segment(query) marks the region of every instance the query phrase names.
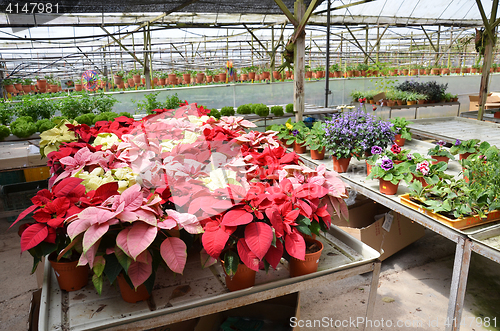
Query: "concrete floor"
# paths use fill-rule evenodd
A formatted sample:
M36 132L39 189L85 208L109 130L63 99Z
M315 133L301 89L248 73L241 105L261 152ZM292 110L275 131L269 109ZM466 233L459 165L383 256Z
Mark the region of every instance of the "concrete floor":
M384 321L384 326L374 327L371 330L444 330L455 247L454 243L430 231L426 231L426 235L422 238L383 262L373 321L374 326ZM27 330L27 326L31 294L38 288L35 276L30 274L32 259L29 254L20 255L19 240L16 227L7 231L10 224L2 218L0 225L0 331L20 331ZM332 324L301 328L301 330L358 330L357 326L334 327L345 320L344 325L349 321L365 315L371 274L354 277L333 283L327 287L314 289L306 293L301 293L300 319L304 323L325 318ZM500 265L473 253L461 329L465 331L500 330ZM496 319L496 327L484 327L476 323L485 322L487 317ZM392 328L387 325L388 319L393 323ZM398 320L401 326L396 326ZM419 327L417 321L422 323Z

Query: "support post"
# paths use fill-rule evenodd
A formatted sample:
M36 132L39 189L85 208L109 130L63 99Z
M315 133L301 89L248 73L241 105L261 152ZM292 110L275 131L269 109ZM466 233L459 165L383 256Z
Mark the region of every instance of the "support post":
M272 83L273 82L275 81L274 77L275 63L275 57L274 38L274 26L271 26L271 46L273 50L272 50L270 55L271 57L270 65L271 67L270 69L271 73L270 78Z
M296 112L296 123L303 120L305 97L304 93L305 73L305 32L302 30L300 34L298 35L294 44L294 55L295 59L294 74L294 109ZM305 13L305 6L303 0L296 0L294 4L294 11L295 17L300 23Z
M325 78L325 108L328 108L328 101L329 95L331 92L329 89L329 74L330 52L330 18L331 0L327 0L327 9L328 7L327 15L327 19L326 52L326 57Z
M148 34L147 27L145 27L144 30L144 73L146 85L146 88L149 89L151 88L150 70L149 65L149 57L147 52L148 46Z

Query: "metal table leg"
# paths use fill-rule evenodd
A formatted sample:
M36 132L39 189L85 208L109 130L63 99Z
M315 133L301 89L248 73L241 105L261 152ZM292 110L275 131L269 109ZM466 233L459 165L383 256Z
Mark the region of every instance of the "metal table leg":
M471 249L472 245L470 240L459 236L456 248L456 253L454 263L451 285L448 309L447 312L447 318L445 322L445 331L458 331L460 328L460 324L466 288L471 256Z
M367 329L366 328L366 321L368 320L372 320L375 306L377 292L379 280L379 277L381 269L381 261L376 261L374 264L374 268L372 274L372 278L367 305L367 307L365 319L365 323L363 327L363 330Z

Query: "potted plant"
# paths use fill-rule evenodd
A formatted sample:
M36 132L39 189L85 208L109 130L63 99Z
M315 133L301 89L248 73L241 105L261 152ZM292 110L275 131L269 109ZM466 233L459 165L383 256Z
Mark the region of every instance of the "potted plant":
M364 63L359 63L357 66L357 70L360 71L360 75L362 76L366 76L366 72L368 71L369 67L370 66Z
M436 141L436 146L428 150L428 156L432 156L433 162L433 163L437 163L442 161L446 163L448 163L450 159L454 161L454 158L450 151L443 146L447 143L441 140L437 142Z
M335 63L330 66L330 72L332 72L335 78L340 78L341 74L341 72L339 64Z
M315 121L313 125L305 139L305 144L309 147L311 154L311 158L315 160L323 160L325 155L326 146L325 135L325 124L319 121Z
M161 72L159 75L159 84L163 86L167 84L166 83L168 78L168 73L166 72Z
M310 130L303 121L295 122L297 123L292 123L287 121L287 124L292 124L291 133L290 131L291 135L286 143L288 144L293 143L293 148L296 153L300 154L304 154L307 149L306 138L309 134Z
M379 191L384 194L389 195L393 195L397 193L399 182L404 179L407 172L407 166L405 162L399 164L395 164L394 161L385 155L377 160L376 164L372 166L371 171L367 178L372 179L374 178L379 179Z
M121 86L123 82L123 76L125 75L125 71L121 70L118 70L114 76L114 83L119 86Z
M449 179L453 177L445 173L447 169L447 165L445 162L441 162L434 164L432 164L431 160L425 158L418 153L412 153L407 155L408 169L411 176L406 178L407 183L414 181L420 181L423 187L436 184L439 180L444 179Z
M395 134L394 141L397 145L402 146L404 146L406 140L407 140L411 141L412 137L411 136L410 130L407 126L413 123L401 117L397 117L390 120L393 125L392 128Z
M481 150L485 150L490 147L489 142L483 142L480 144L480 139L472 139L465 141L461 141L458 139L456 139L455 144L450 148L450 152L453 156L459 154L459 160L467 159L471 154L477 154Z
M8 93L14 93L15 90L14 85L14 81L11 79L4 79L2 82L2 84Z
M79 78L74 81L76 81L75 88L76 91L82 91L82 87L83 87L81 78Z

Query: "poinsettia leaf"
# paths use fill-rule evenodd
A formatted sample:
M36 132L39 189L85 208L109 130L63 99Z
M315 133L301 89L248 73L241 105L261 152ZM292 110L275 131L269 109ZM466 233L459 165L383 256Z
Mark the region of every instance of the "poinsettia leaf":
M21 236L21 252L28 250L36 246L40 243L47 238L49 232L47 227L45 224L35 223L24 230Z
M76 237L76 238L72 240L70 244L61 251L58 255L56 260L58 261L67 253L78 244L80 244L82 241L83 235L80 235Z
M102 291L103 283L103 277L96 274L95 273L92 277L92 281L95 288L98 294L101 295Z
M276 246L271 246L265 256L265 260L275 269L276 269L283 255L283 246L280 240L276 240Z
M228 210L234 206L234 204L230 201L232 200L217 200L216 202L211 205L211 206L213 209L222 210Z
M80 234L84 232L92 225L90 219L85 218L87 219L77 219L68 224L67 231L67 233L71 240L74 240L75 237Z
M96 256L94 260L93 270L94 274L98 276L99 277L101 276L105 268L105 265L106 261L103 256Z
M202 267L202 268L206 268L209 267L214 264L217 263L217 259L214 258L209 255L203 247L200 252L200 259Z
M311 236L312 236L311 229L310 231L309 226L302 224L299 225L295 227L299 232L300 232L306 235Z
M275 208L269 208L265 210L266 215L269 219L272 225L277 237L281 238L284 234L283 221L279 212L277 208L273 207Z
M183 228L189 233L194 234L202 233L203 229L198 219L195 215L188 213L180 213L174 210L168 209L167 209L166 213L171 217Z
M83 239L83 251L84 253L93 245L107 232L109 228L109 224L105 223L103 224L95 224L90 226L85 233Z
M209 255L214 258L218 258L224 247L226 243L229 238L230 234L225 231L221 228L216 229L218 230L212 231L205 231L202 236L202 242L203 246L206 250Z
M13 222L9 228L9 230L13 226L19 221L23 219L30 213L35 210L35 209L39 207L37 205L33 205L29 207L22 212L20 214L17 219Z
M310 199L315 198L320 198L328 194L328 189L322 186L316 184L308 183L303 185L297 190L296 197L299 198L306 198Z
M260 262L258 258L250 249L243 238L240 238L237 244L237 246L238 254L242 262L249 268L253 270L258 271L259 269L259 262Z
M299 232L295 230L290 234L285 237L285 248L289 255L296 258L300 260L305 260L305 253L306 247L304 238L298 233Z
M115 249L115 256L125 272L127 272L130 265L133 260L124 252L118 247L118 244Z
M94 199L97 198L101 199L103 202L111 196L119 194L118 193L118 182L110 182L102 185L97 188L94 195Z
M116 238L116 243L118 247L119 247L121 251L130 257L131 257L131 253L129 252L128 243L128 234L130 230L130 228L126 228L121 231L118 234Z
M186 245L182 239L174 237L167 237L162 243L160 247L160 252L163 259L169 268L173 271L177 273L182 274L186 263L187 257L187 249Z
M105 266L104 273L107 277L110 283L112 284L115 280L118 275L123 269L115 254L111 254L109 255L105 255L104 257L106 261Z
M263 259L270 247L273 239L273 232L270 226L263 222L254 222L249 224L245 228L245 241L250 249L260 260Z
M148 263L144 263L136 261L132 261L128 269L127 273L135 289L145 282L149 278L152 273L152 258L149 252L146 251L141 254L145 254L145 258Z
M224 255L224 266L225 272L229 277L233 277L236 274L240 261L237 253L233 251L229 250Z
M154 226L151 226L143 222L134 222L127 235L127 246L131 257L135 260L139 254L149 247L156 237L158 229Z
M233 226L244 225L250 223L253 219L253 214L250 213L243 209L233 209L224 214L221 224L228 226Z
M57 197L65 197L76 187L83 181L83 179L75 177L70 177L64 179L52 188L52 190L53 194Z
M143 200L142 196L141 187L139 184L135 184L124 191L122 193L119 197L121 202L124 202L124 206L125 210L130 211L132 211L138 209L142 204Z

